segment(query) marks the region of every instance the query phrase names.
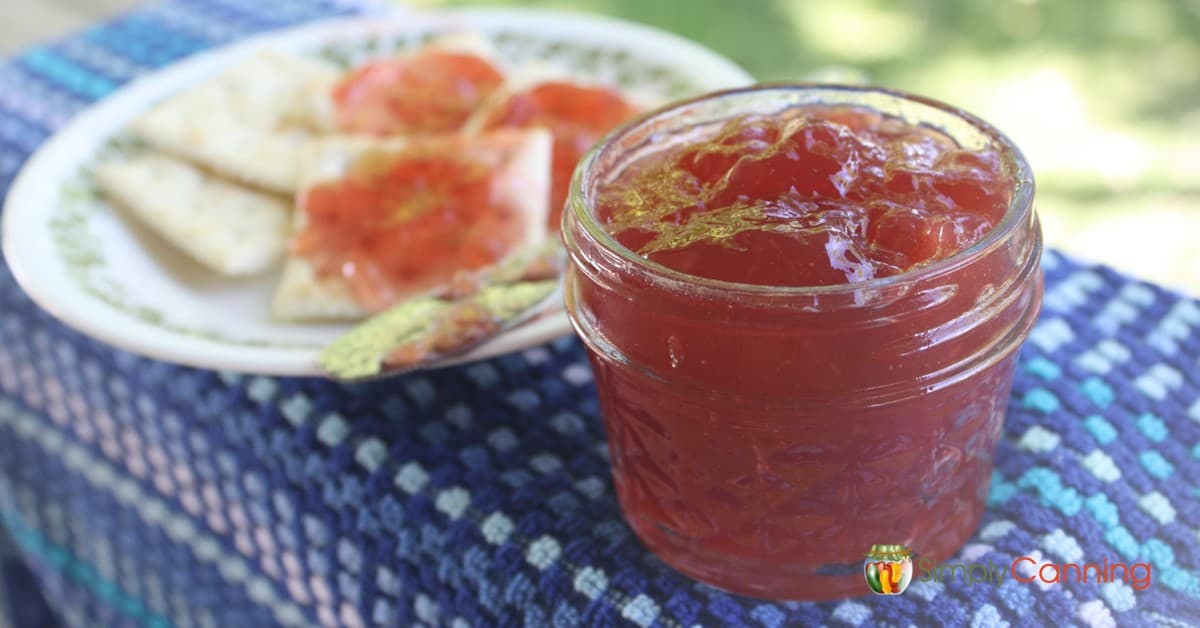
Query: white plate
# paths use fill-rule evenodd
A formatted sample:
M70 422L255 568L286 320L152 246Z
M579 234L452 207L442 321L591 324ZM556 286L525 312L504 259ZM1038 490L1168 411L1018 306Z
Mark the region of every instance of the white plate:
M717 89L749 84L752 77L728 60L692 42L658 30L617 20L566 13L509 9L448 11L330 20L265 35L194 56L134 82L75 118L35 153L12 186L3 215L3 251L15 277L34 301L66 324L114 346L157 359L199 367L265 374L310 375L319 373L315 359L322 347L348 329L344 324L282 324L270 318L268 304L278 275L232 280L209 273L100 200L86 173L89 165L131 119L157 101L214 74L261 47L317 54L346 63L418 45L431 35L467 26L482 32L515 64L538 59L569 70L575 77L619 84L642 100L664 102ZM561 308L552 315L492 340L458 361L480 359L532 346L569 333L569 322Z

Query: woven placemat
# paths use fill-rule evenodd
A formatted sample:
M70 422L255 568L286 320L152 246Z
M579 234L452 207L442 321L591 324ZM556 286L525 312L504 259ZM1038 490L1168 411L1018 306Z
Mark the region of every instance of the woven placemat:
M0 518L16 554L0 552L9 614L44 621L46 611L25 578L29 567L50 610L70 625L264 626L269 625L613 625L970 624L1197 625L1200 621L1200 303L1160 288L1048 252L1046 308L1022 354L985 520L956 562L989 563L1005 570L1019 556L1047 563L1148 562L1153 580L1141 590L1126 582L965 584L916 581L903 595L823 603L768 603L725 594L679 575L642 548L620 516L611 484L591 376L580 346L573 338L481 363L354 388L308 379L250 377L176 367L116 351L65 328L31 303L0 263ZM146 6L57 43L29 50L0 67L0 193L30 153L70 116L139 74L201 49L257 31L352 10L346 3L299 0L257 3L179 0Z

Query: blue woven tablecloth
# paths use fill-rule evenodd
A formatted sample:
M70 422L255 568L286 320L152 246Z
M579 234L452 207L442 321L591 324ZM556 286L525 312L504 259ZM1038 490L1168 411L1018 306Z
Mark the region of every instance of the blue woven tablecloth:
M1045 310L1022 354L987 511L979 532L957 560L1007 566L1019 555L1059 563L1149 561L1152 585L1139 592L1124 582L1037 586L1007 579L999 586L915 582L904 595L815 604L771 604L722 593L678 575L642 548L621 518L610 481L591 377L579 344L573 338L487 362L357 388L316 380L242 376L175 367L111 349L67 329L31 303L0 262L0 521L0 573L7 610L16 625L266 626L271 625L634 625L961 624L980 627L1042 623L1093 625L1200 625L1200 303L1099 267L1088 267L1048 252ZM153 4L54 44L27 51L0 67L0 194L32 151L71 115L144 71L251 32L351 10L346 4L306 0L263 3L199 0Z

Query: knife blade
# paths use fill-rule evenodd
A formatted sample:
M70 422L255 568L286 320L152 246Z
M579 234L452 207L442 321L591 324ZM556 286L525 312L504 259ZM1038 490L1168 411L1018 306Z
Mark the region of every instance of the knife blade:
M328 345L318 357L319 366L331 378L347 382L359 382L402 373L463 353L530 319L556 290L565 260L561 244L555 239L541 244L521 249L493 267L475 273L459 273L447 286L430 294L409 299L371 317Z

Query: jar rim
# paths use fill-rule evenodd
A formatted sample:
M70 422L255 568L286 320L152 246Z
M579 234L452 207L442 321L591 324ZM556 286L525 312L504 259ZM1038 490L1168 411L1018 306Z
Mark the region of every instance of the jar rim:
M974 115L941 101L894 89L871 86L817 83L785 83L760 84L713 92L669 104L641 115L612 131L593 146L580 161L572 176L562 232L569 245L573 236L567 225L568 220L575 220L587 235L605 250L646 272L666 288L723 298L777 296L785 297L853 295L861 291L891 288L950 274L1002 246L1009 236L1029 221L1033 208L1035 185L1033 173L1024 155L1013 141L989 123ZM978 242L945 258L888 276L841 284L810 286L755 284L716 279L683 272L651 260L626 247L604 228L590 209L591 199L586 196L585 182L592 174L600 157L626 135L646 125L707 101L757 94L822 93L866 96L877 95L898 103L911 103L958 119L983 136L999 150L1002 159L1013 167L1013 193L1007 209L999 222ZM810 104L844 104L833 101L813 100Z

